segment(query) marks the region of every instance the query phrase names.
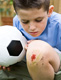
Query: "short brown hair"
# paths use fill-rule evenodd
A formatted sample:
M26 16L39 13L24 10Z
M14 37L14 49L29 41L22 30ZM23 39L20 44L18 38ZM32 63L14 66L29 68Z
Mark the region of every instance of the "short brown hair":
M49 8L50 0L13 0L13 5L16 12L17 12L17 8L22 9L37 8L40 9L42 6L46 12L47 10L48 12Z

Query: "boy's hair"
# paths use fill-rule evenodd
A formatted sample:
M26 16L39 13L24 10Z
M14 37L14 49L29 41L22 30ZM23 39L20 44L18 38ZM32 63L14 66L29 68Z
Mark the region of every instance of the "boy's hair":
M44 8L44 10L48 12L50 3L50 0L13 0L13 5L16 12L17 14L17 9L24 9L37 8L37 9Z

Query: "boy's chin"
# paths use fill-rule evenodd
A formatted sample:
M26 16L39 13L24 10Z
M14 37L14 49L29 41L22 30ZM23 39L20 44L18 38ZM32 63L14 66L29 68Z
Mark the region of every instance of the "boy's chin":
M29 34L33 37L37 37L41 35L40 34Z
M39 35L30 35L33 37L37 37L41 35Z

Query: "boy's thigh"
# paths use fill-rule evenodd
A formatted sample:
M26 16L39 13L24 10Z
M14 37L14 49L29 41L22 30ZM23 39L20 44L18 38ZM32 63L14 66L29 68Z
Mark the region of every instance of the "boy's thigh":
M16 64L12 66L11 65L11 70L9 71L5 70L7 71L0 70L0 80L32 80L29 74L27 69L26 62L25 61L21 61L21 62Z

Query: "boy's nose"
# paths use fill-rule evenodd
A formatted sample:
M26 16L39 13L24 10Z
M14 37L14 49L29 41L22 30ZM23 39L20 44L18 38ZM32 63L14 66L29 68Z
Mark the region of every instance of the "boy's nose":
M29 25L29 29L33 31L37 28L36 27L34 23L33 23Z

